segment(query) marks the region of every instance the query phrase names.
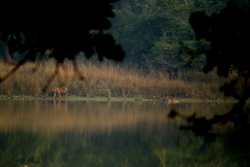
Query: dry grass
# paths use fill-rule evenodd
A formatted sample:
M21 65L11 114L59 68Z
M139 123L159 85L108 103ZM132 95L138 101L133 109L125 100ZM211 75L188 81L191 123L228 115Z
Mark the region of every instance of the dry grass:
M96 64L88 62L89 63L78 62L79 68L86 80L82 81L78 80L74 72L70 62L65 62L64 64L67 68L66 72L60 68L59 74L50 85L50 87L45 94L47 96L51 87L63 86L68 87L69 95L74 95L88 97L92 97L101 96L109 98L114 97L125 97L155 98L164 98L168 96L180 97L184 97L204 96L208 97L221 96L219 88L224 82L223 78L219 78L215 73L206 74L206 75L201 72L179 72L175 75L167 73L152 71L146 74L141 71L134 68L123 67L119 65L110 63L98 63ZM36 65L32 63L27 63L19 69L16 73L3 83L0 86L0 94L7 95L27 95L38 96L42 94L41 90L55 69L55 63L52 61L45 62L44 68L42 65L34 72L33 68ZM2 62L0 62L0 76L3 76L14 67L6 65Z

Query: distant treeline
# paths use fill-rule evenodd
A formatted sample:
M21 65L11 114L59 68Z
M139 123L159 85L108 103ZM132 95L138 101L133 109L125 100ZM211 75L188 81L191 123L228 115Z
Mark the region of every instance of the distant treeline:
M188 20L191 13L197 11L204 11L208 14L219 13L222 9L226 7L228 0L221 0L217 1L213 0L121 0L113 4L112 3L116 17L111 19L112 27L105 33L109 33L113 35L117 44L121 44L127 56L123 64L132 64L135 66L145 70L158 70L164 72L168 72L177 71L181 69L201 70L204 67L206 60L205 56L200 56L192 60L192 55L186 55L182 50L180 43L181 40L184 45L193 49L197 49L195 34ZM236 0L239 7L246 8L247 0ZM23 56L17 53L16 53L11 56L13 60L18 60ZM0 58L3 58L3 47L0 47ZM206 47L206 41L198 47Z
M111 33L115 38L117 43L121 44L127 55L126 61L133 63L142 68L147 69L151 69L171 72L169 71L184 69L201 70L204 66L206 62L205 55L197 57L192 61L193 55L186 55L180 44L181 40L184 45L194 50L199 49L202 47L208 47L207 43L201 40L199 47L197 45L195 34L188 20L191 13L198 11L205 11L207 15L212 15L214 13L218 13L227 6L228 0L121 0L114 5L116 17L112 21ZM243 0L236 0L238 6L246 10L249 5L249 1Z

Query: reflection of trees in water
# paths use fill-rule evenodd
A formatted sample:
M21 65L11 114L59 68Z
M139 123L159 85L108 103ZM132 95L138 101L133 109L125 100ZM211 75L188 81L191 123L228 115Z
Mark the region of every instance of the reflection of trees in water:
M0 133L0 150L1 154L0 166L19 166L25 164L29 166L104 166L136 166L164 166L168 167L183 166L226 166L233 164L240 166L247 164L249 156L248 154L249 144L247 149L243 144L236 144L234 138L230 139L230 135L219 137L214 143L204 143L203 137L195 137L192 133L186 132L177 134L175 133L165 134L165 138L161 133L129 133L125 132L95 134L83 133L29 133L17 132L13 133ZM161 141L158 139L161 135Z
M157 160L152 161L148 161L151 157L151 153L141 145L145 144L140 142L140 137L136 135L121 134L108 136L109 135L71 134L66 133L54 134L30 134L16 133L14 134L1 134L0 143L6 146L5 148L1 147L2 156L1 157L0 166L19 166L23 164L38 166L88 166L123 166L127 164L130 166L151 166L157 164ZM5 140L1 139L5 138Z
M209 143L204 142L204 136L196 136L192 133L188 132L182 132L174 136L175 142L171 142L166 140L162 143L154 146L155 154L158 158L160 162L161 162L161 166L174 166L172 167L179 166L230 166L233 164L236 166L247 166L249 157L247 153L249 149L249 137L243 135L236 137L236 134L230 134L218 135L217 140L213 142ZM247 138L243 143L239 137ZM166 164L162 164L164 162ZM166 144L170 143L172 144Z
M169 120L165 118L170 108L175 107L179 112L189 114L193 111L198 111L202 108L206 109L199 116L211 117L215 112L221 114L219 111L227 111L233 104L229 104L225 105L212 103L190 104L181 103L170 107L167 104L158 102L138 102L95 102L91 101L81 102L73 102L60 100L62 101L0 101L1 108L0 115L0 151L2 160L0 160L0 166L16 166L24 164L31 166L63 166L67 164L69 166L155 166L178 166L182 165L193 166L207 166L219 164L226 166L231 163L240 164L242 167L247 161L248 157L247 150L249 149L248 138L242 136L238 138L245 138L244 143L239 142L228 134L212 143L208 144L204 143L203 137L196 137L190 132L185 132L177 133L177 129L179 125L185 123L181 120Z

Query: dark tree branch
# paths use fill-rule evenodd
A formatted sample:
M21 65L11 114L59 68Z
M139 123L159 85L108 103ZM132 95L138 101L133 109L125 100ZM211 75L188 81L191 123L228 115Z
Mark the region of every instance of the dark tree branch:
M235 126L241 126L239 127L250 129L249 116L243 112L243 108L247 99L250 97L250 89L248 83L250 68L248 59L249 55L250 37L250 26L248 23L250 19L250 12L239 8L233 0L229 0L227 7L218 14L214 14L211 16L206 15L205 12L195 12L191 14L189 21L196 35L197 45L203 38L209 43L209 47L197 47L200 49L194 50L187 47L180 43L184 52L188 55L194 56L204 54L206 55L207 62L203 71L207 73L211 71L217 66L217 75L227 77L232 72L232 68L237 70L238 76L229 83L225 83L223 87L221 87L221 91L225 93L225 96L232 96L240 101L232 108L232 110L221 116L214 115L212 119L208 120L204 118L198 118L194 115L188 116L179 113L175 111L171 111L168 116L170 118L177 116L188 121L189 125L180 127L183 129L190 129L197 135L204 135L206 141L212 141L216 138L208 132L212 129L212 125L220 123L225 124L230 121L234 123ZM244 82L242 88L244 94L237 92L235 87L243 76Z
M28 52L25 56L25 58L18 62L14 69L1 79L0 77L0 84L4 81L18 69L22 65L27 61L31 61L33 62L37 60L37 53L40 53L42 58L46 56L46 51L51 50L52 51L49 58L55 58L57 61L57 66L63 63L65 59L73 60L74 70L79 79L83 80L83 77L80 73L75 62L76 56L80 51L84 52L86 57L89 58L96 52L99 56L99 60L103 60L104 57L116 61L122 61L125 55L124 51L122 50L121 46L115 44L113 36L103 33L103 30L107 30L112 26L108 18L111 17L115 17L110 3L116 2L118 0L107 0L81 1L74 0L66 3L53 0L35 1L29 0L25 1L19 0L1 0L0 3L1 8L0 13L1 17L0 28L1 35L0 39L8 45L10 54L18 51L20 53ZM58 73L55 71L47 82L48 85ZM92 30L96 30L97 34L91 34ZM46 84L44 88L49 87Z

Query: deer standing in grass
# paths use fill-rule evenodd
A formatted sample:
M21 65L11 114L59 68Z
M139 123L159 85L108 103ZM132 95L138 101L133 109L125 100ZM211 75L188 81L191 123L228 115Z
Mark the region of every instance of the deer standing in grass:
M56 91L59 95L60 98L61 96L60 92L64 92L65 94L66 97L67 95L67 91L69 90L65 87L54 87L53 89L54 93L54 97L56 97Z

